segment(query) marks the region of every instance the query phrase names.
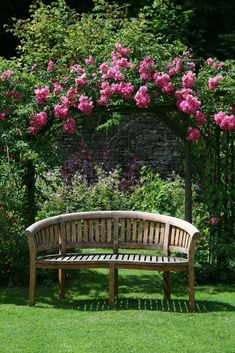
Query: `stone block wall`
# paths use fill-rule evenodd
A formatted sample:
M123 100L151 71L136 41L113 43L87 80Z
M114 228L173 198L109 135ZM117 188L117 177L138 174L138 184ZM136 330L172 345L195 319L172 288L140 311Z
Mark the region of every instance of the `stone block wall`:
M156 115L151 115L144 113L139 114L123 115L120 126L107 131L100 132L96 131L97 120L94 116L86 117L87 121L82 131L82 136L73 136L67 135L62 137L59 142L61 159L65 160L70 154L79 152L79 144L82 137L85 143L93 149L95 155L95 159L98 163L102 157L102 146L107 143L110 148L110 155L108 165L111 168L119 165L124 167L128 165L133 157L136 156L140 166L147 166L164 177L168 176L174 173L183 175L182 148L182 144L175 136Z

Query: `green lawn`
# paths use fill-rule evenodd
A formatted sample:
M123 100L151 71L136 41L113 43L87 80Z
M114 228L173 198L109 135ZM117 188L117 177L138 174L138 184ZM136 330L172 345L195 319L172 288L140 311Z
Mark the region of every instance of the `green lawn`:
M183 274L177 274L173 276L172 291L172 301L168 304L162 301L161 279L158 273L143 271L120 271L119 290L119 297L116 310L108 310L108 283L107 270L83 270L79 272L73 271L72 277L67 278L66 300L59 301L57 297L57 289L55 283L50 280L52 272L49 273L48 280L38 286L36 306L32 308L28 307L27 302L28 289L24 287L10 288L0 287L0 353L119 353L170 353L235 353L235 284L227 285L218 285L198 286L196 291L197 299L197 310L194 314L189 312L187 299L186 278Z

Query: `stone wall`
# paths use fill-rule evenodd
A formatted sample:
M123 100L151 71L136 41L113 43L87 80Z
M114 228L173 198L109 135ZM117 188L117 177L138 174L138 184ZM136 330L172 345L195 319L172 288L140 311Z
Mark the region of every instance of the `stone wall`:
M105 143L109 144L111 151L110 150L109 167L111 168L117 165L126 166L130 163L131 159L136 156L140 166L147 166L163 176L169 176L173 172L182 175L183 171L182 154L182 145L167 126L154 115L150 115L145 113L126 115L122 117L122 122L119 127L110 130L106 132L100 132L96 131L97 120L94 116L87 117L87 123L83 129L83 138L87 145L92 147L94 151L96 161L100 161L102 154L102 147ZM64 146L60 150L62 160L66 159L71 153L76 153L79 149L79 142L81 137L77 136L64 136L60 142L60 146Z

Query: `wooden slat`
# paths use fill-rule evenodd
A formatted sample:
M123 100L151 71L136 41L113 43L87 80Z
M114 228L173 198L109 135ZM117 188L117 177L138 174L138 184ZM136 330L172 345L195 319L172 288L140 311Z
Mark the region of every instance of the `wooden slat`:
M149 237L148 242L150 243L148 244L153 244L154 234L154 228L155 230L154 226L154 222L150 222Z
M143 243L143 224L142 220L139 220L138 229L138 240L137 238L138 243Z
M165 227L165 224L161 223L160 228L160 238L159 242L163 244L164 242Z
M83 240L84 242L88 242L88 220L83 220Z
M51 243L50 234L50 227L46 227L45 232L45 234L46 242L44 243L49 244Z
M130 242L131 240L131 230L132 220L130 219L126 219L126 242Z
M59 244L59 237L60 229L60 225L56 224L57 225L53 225L54 231L55 240L56 244Z
M113 248L113 253L118 253L119 241L118 236L119 238L119 225L118 220L117 218L113 220Z
M65 226L66 232L66 243L70 243L71 241L71 237L70 224L71 226L70 222L66 222Z
M100 241L100 220L96 220L94 221L95 223L95 241L98 242Z
M134 255L132 253L129 257L129 259L130 261L134 261Z
M179 228L176 228L175 238L174 245L177 246L178 246L179 240Z
M46 239L45 232L45 228L41 230L41 243L42 245L46 245Z
M107 219L107 242L111 242L112 240L112 221L111 219Z
M146 262L150 262L151 260L151 256L147 255L146 256Z
M191 235L187 234L187 238L185 244L185 248L188 248L189 246L190 240L190 236Z
M82 227L81 222L79 219L77 222L77 242L82 242Z
M133 220L132 229L132 242L136 242L137 238L137 222L134 218Z
M160 225L161 224L157 223L155 225L155 232L154 243L156 244L160 243Z
M101 242L105 242L106 240L106 223L105 225L106 220L105 219L101 219L101 235L100 239L101 237Z
M164 239L163 248L164 255L167 256L169 253L169 243L170 229L170 225L168 222L165 227Z
M148 243L149 228L149 223L150 222L146 221L144 223L144 232L143 241L144 243Z
M184 230L180 229L179 236L179 242L178 244L181 248L182 244L183 236L183 231Z
M170 244L173 245L175 244L175 236L176 230L174 226L171 226L171 233L170 240Z
M94 223L93 223L94 221L93 220L89 220L88 222L89 226L89 237L88 235L89 242L93 242L94 240L94 227L93 229Z
M77 231L76 227L76 223L73 221L71 224L71 239L72 243L76 243L77 239L76 238Z
M183 231L182 239L181 244L182 247L186 246L185 245L186 237L186 232Z
M61 222L60 233L60 245L61 253L63 256L66 252L66 241L65 226L64 222Z
M121 219L120 222L121 226L121 230L120 239L122 242L125 242L125 228L126 230L125 226L126 227L125 223L125 219Z

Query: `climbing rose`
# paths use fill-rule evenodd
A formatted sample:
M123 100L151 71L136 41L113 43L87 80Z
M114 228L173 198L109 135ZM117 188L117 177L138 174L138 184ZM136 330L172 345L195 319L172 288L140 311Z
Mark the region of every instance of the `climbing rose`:
M94 62L94 57L90 55L89 57L85 59L85 63L88 65L94 65L95 61Z
M113 94L122 94L123 97L127 99L130 99L135 89L133 85L131 83L127 83L121 82L119 83L115 83L111 85L111 89Z
M120 43L116 43L115 46L115 48L120 56L122 57L126 57L126 56L130 55L131 51L130 49L126 47L127 48L123 48L121 44Z
M160 73L156 72L153 77L155 81L156 86L161 88L167 85L170 79L170 76L164 73Z
M0 112L0 121L2 121L6 120L6 114L4 112Z
M47 70L48 72L53 71L54 67L54 62L51 60L49 60L47 66Z
M217 125L219 125L221 129L226 131L233 130L235 129L235 116L233 115L225 115L227 114L221 111L220 112L214 115L214 119Z
M36 71L38 67L38 65L37 64L33 64L31 67L32 72L33 71Z
M207 121L206 117L202 112L198 111L197 111L195 115L195 122L199 125L200 125Z
M32 118L30 122L30 128L29 126L28 131L34 135L36 135L42 127L46 125L47 121L47 113L45 112L39 112L41 113L36 113L32 115Z
M176 57L173 61L173 62L167 65L167 66L169 70L169 75L171 76L175 76L183 69L183 65L182 60L178 57Z
M145 86L141 86L136 94L134 98L136 102L137 107L142 108L144 108L148 106L150 102L150 97L148 93L148 88Z
M36 95L36 103L39 104L43 104L48 97L50 93L49 87L47 86L46 86L42 88L38 88L34 90L36 91L34 91Z
M55 117L59 119L63 119L67 117L69 112L69 106L67 105L62 105L56 104L58 105L55 105L54 109L54 113Z
M219 62L221 63L214 63L213 67L216 71L217 70L225 65L225 63L223 62Z
M121 92L124 98L126 99L130 99L135 90L135 87L130 83L122 83L122 87Z
M199 109L201 105L201 101L200 101L195 97L189 94L190 95L187 95L185 99L178 104L178 108L185 113L191 114L195 114L198 109Z
M196 128L189 127L188 130L188 135L186 139L189 141L196 142L198 139L199 141L199 139L201 135L200 130Z
M75 83L80 86L84 86L87 82L86 73L83 73L82 75L76 78L75 79Z
M152 68L153 64L154 66L154 62L153 60L150 56L146 56L143 61L140 62L139 72L140 74L140 79L144 81L148 81L152 80L153 75Z
M114 67L109 68L107 72L108 73L103 73L102 76L103 79L114 79L116 81L122 81L126 78L125 77L124 73L121 72L119 67L118 66L114 66Z
M213 225L217 225L219 221L219 218L217 217L211 217L209 221L210 224Z
M211 58L208 58L207 60L207 64L210 66L212 66L214 62L215 61Z
M83 95L82 94L79 98L79 100L78 109L82 111L85 115L90 115L94 107L92 100L91 100L87 97Z
M13 72L13 70L7 70L7 71L2 73L0 77L2 81L3 80L4 81L5 80L12 76Z
M101 88L100 92L101 96L105 97L103 96L107 97L107 99L112 95L113 91L111 87L109 82L108 81L106 82L107 81L103 82L102 81Z
M222 78L222 75L219 75L213 78L210 78L208 81L208 87L211 92L214 92L217 87L219 86L219 82Z
M183 74L182 81L182 87L185 88L192 88L194 86L196 79L196 75L192 71L188 71L184 76Z
M56 83L54 84L54 88L53 92L56 97L63 88L60 84Z
M190 70L193 71L194 70L196 66L195 63L191 62L187 62L187 64Z
M82 65L77 64L73 64L75 65L70 66L70 73L72 73L76 72L81 75L85 73L85 70L80 66Z
M184 88L183 89L177 90L175 91L175 95L179 101L180 101L186 98L188 96L186 95L191 95L192 93L192 89L188 88L189 89Z
M64 124L63 125L63 129L65 133L76 133L77 129L77 125L75 120L72 118L68 118Z
M174 84L172 82L168 82L167 84L162 87L162 92L166 94L167 95L171 95L174 91Z
M100 70L103 74L106 70L107 72L108 66L107 62L103 62L99 67Z

